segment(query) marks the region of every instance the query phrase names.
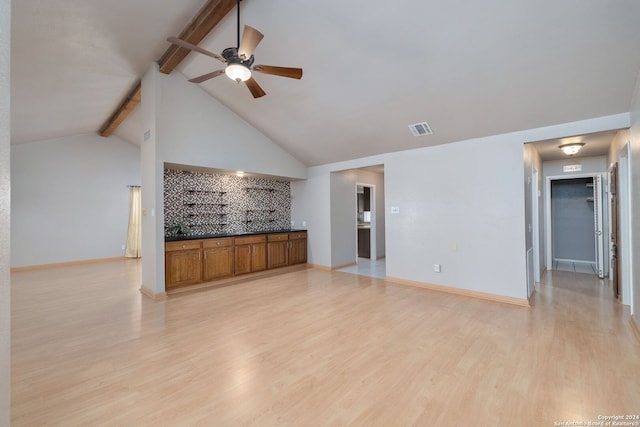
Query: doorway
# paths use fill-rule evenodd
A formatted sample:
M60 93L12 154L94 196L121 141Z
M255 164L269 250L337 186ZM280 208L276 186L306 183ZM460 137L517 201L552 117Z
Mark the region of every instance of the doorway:
M356 258L367 258L373 260L377 259L376 236L375 185L356 183L356 230L357 240L356 245L357 251Z
M602 196L603 192L601 175L595 175L563 177L547 177L547 184L547 231L546 235L547 247L547 268L551 270L561 270L592 274L604 278L606 274L604 255L605 255L603 209Z

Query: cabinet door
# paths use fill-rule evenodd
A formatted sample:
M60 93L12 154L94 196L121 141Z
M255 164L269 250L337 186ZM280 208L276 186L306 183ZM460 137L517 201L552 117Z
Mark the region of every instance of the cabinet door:
M252 245L251 262L251 272L265 270L267 267L267 243L257 243Z
M165 276L166 280L165 284L166 288L169 288L199 283L202 277L202 270L201 253L198 248L197 250L187 250L167 252L165 256Z
M235 275L243 274L251 272L251 263L252 245L235 245Z
M301 238L299 239L295 239L290 241L289 263L292 264L302 263L306 263L307 259L307 238Z
M364 187L363 202L363 211L370 211L371 209L371 188L369 187Z
M370 229L358 228L358 257L370 258Z
M203 280L207 281L232 276L234 271L233 267L234 263L233 247L221 247L219 248L210 248L204 249Z
M270 242L268 244L268 269L280 267L288 265L289 257L289 240L284 241Z

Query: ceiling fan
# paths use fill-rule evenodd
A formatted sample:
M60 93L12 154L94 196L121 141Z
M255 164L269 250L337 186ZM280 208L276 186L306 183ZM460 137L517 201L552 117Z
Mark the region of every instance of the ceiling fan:
M255 99L264 96L266 93L252 76L252 70L257 72L290 78L301 79L304 71L300 68L296 68L262 65L254 65L254 57L253 53L264 36L261 32L250 26L245 25L241 40L240 35L240 0L237 0L237 47L231 47L224 49L220 55L206 50L176 37L169 37L167 41L176 45L214 58L226 64L226 67L188 80L194 83L201 83L215 77L225 74L231 79L239 83L244 82Z

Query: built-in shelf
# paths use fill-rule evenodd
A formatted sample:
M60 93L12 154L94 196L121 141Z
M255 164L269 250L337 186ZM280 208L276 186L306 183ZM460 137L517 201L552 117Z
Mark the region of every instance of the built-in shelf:
M194 234L238 233L282 229L290 225L290 212L291 196L289 182L265 178L231 176L205 172L170 169L165 169L164 178L165 228L169 229L173 226L183 224L191 228Z
M262 187L245 187L246 190L251 191L257 191L274 192L278 191L278 190L274 188Z

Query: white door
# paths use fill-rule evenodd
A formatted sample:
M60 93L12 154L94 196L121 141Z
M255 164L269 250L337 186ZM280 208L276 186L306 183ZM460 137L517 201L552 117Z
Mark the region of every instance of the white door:
M596 269L599 277L604 279L604 244L603 221L603 207L602 198L603 192L601 175L595 175L593 181L594 214L595 245L596 261Z

